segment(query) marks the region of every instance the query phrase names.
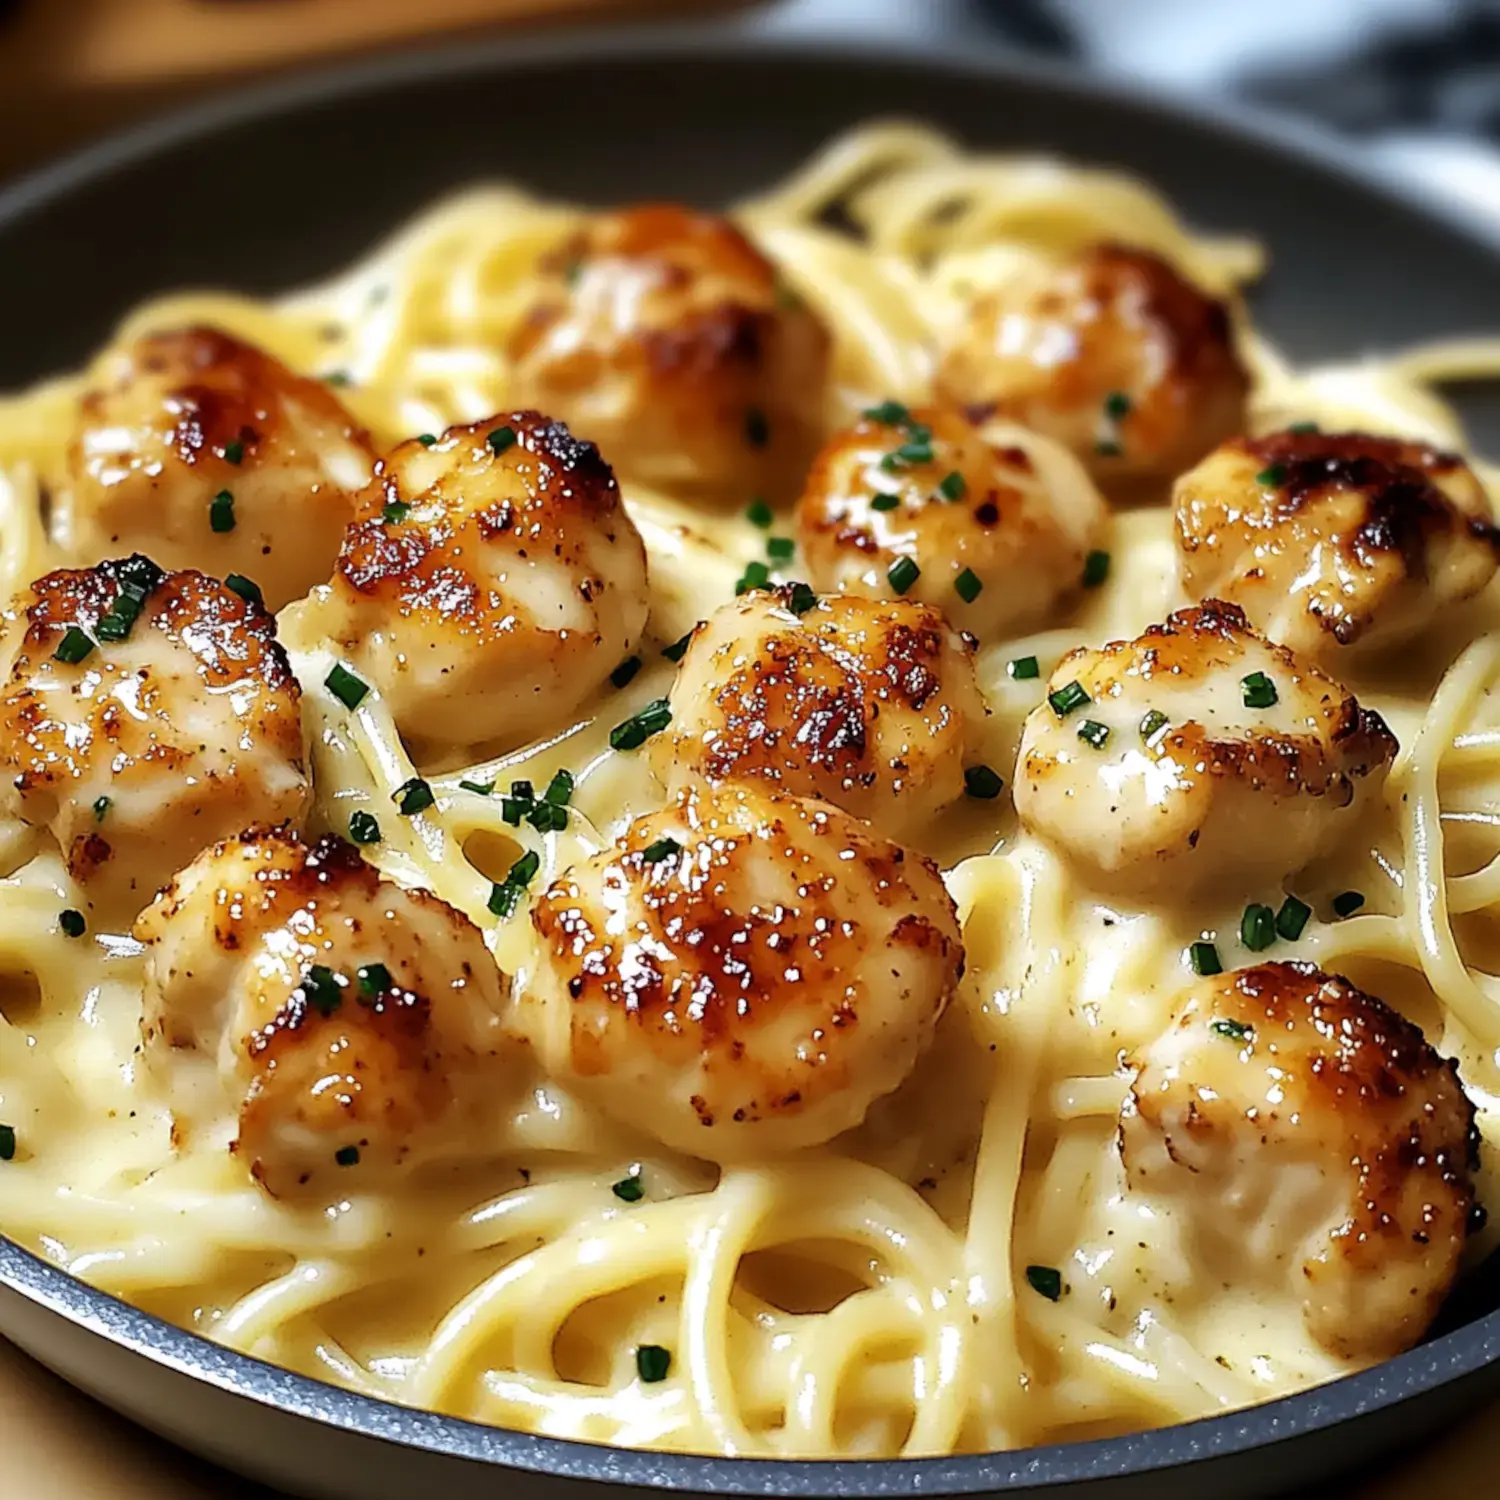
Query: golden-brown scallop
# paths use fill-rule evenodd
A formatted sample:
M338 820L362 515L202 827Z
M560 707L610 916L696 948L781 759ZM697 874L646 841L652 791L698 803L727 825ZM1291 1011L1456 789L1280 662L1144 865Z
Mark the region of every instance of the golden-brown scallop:
M1027 718L1019 752L1014 799L1023 823L1065 851L1094 881L1130 887L1193 891L1228 877L1242 886L1295 871L1358 823L1360 809L1382 784L1397 744L1382 719L1312 665L1252 631L1238 607L1212 602L1176 613L1134 640L1075 650L1061 661L1048 683L1048 697Z
M1105 243L1062 265L1043 259L1022 263L1001 290L977 300L939 364L936 380L939 396L965 408L982 409L1046 434L1073 450L1101 482L1168 480L1242 426L1249 379L1235 354L1227 309L1182 278L1165 260L1145 250Z
M325 629L359 674L378 685L405 736L455 747L495 741L524 742L578 707L632 651L646 622L648 604L645 547L622 505L613 473L592 444L575 439L564 425L529 411L450 428L437 442L407 441L381 461L346 536L322 619Z
M958 628L988 640L1035 627L1080 587L1087 555L1100 537L1107 518L1103 500L1077 461L1057 444L1003 422L976 428L957 412L933 408L910 410L888 401L827 443L812 468L797 510L798 537L812 581L818 588L880 598L906 596L940 608Z
M60 570L39 579L8 613L8 665L0 695L0 762L6 774L4 801L11 813L54 833L73 877L105 918L134 915L199 849L254 820L298 820L310 801L297 685L271 616L257 603L194 571L167 574L137 554L84 570Z
M1301 1302L1311 1336L1338 1357L1363 1361L1394 1355L1420 1339L1454 1281L1473 1209L1478 1134L1454 1064L1439 1057L1417 1028L1377 999L1307 963L1265 963L1204 981L1187 992L1167 1029L1129 1061L1138 1072L1122 1114L1120 1139L1131 1188L1167 1199L1187 1218L1198 1262L1211 1280L1243 1287L1247 1279Z
M874 1101L898 1088L928 1044L961 972L963 953L955 912L935 866L832 806L741 783L687 793L665 811L633 821L618 846L570 869L545 892L531 914L541 949L529 1003L529 1031L548 1070L614 1115L679 1150L720 1162L808 1149L858 1124Z
M499 1018L502 981L476 927L432 893L385 882L351 845L330 835L309 846L286 830L253 829L203 852L137 921L135 934L147 947L143 1035L156 1068L184 1075L173 1105L196 1098L186 1079L196 1062L218 1074L220 1098L239 1118L233 1149L267 1190L277 1196L349 1185L384 1186L396 1171L436 1157L455 1159L485 1153L485 1098L510 1065ZM178 1129L198 1129L214 1118L189 1119L182 1110Z
M652 742L658 768L672 794L696 780L754 779L793 795L822 797L897 837L910 835L963 793L965 762L976 748L986 710L975 676L972 647L933 609L903 600L877 601L849 596L816 597L804 585L752 592L723 606L697 630L682 660L671 695L672 727Z
M365 435L324 384L296 375L260 350L213 328L193 327L140 338L109 360L100 387L84 395L69 452L70 481L58 498L58 533L73 557L89 563L139 547L168 568L196 568L219 578L236 572L255 581L273 611L326 579L351 511L351 496L368 481L374 457Z
M774 266L731 222L671 204L648 204L592 216L575 235L541 261L538 295L511 339L513 400L554 413L603 449L626 476L670 489L724 493L737 501L758 493L791 494L821 434L830 339L819 319L781 284Z
M1226 442L1176 482L1173 498L1182 577L1189 594L1233 600L1268 636L1310 653L1339 646L1384 644L1419 631L1444 608L1480 592L1495 574L1500 546L1492 505L1475 473L1461 458L1414 441L1355 433L1330 434L1300 428Z

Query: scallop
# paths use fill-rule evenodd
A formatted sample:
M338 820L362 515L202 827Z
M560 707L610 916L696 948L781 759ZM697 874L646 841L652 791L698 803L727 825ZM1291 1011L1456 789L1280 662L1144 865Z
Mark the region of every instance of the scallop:
M460 1162L497 1149L501 1128L493 1103L495 1085L513 1073L514 1044L506 1042L500 1018L503 982L476 926L433 894L384 881L350 844L329 835L309 845L287 830L258 828L205 850L138 920L134 933L147 946L143 1037L175 1100L193 1095L172 1083L200 1064L218 1077L222 1108L238 1119L232 1150L272 1196L394 1187L405 1172L430 1161ZM179 1120L178 1132L203 1127L204 1120Z
M565 426L532 412L516 412L399 445L380 464L345 538L320 623L357 674L379 687L404 736L429 744L452 746L526 742L576 710L632 651L647 621L648 601L645 548L622 504L613 473L593 445L574 438Z
M1317 668L1255 633L1237 607L1212 601L1177 613L1133 640L1077 650L1064 657L1048 683L1048 696L1025 721L1018 761L1014 799L1023 824L1061 849L1093 883L1194 893L1217 882L1249 883L1292 873L1358 826L1362 810L1380 789L1397 747L1384 721Z
M548 1071L611 1115L680 1151L723 1163L811 1148L858 1124L874 1101L898 1088L928 1045L962 970L963 952L955 912L935 866L834 807L740 783L688 792L665 810L633 821L617 846L571 868L548 888L531 913L540 953L528 1000L528 1030Z
M297 685L271 617L260 604L195 571L165 573L140 554L80 570L59 570L39 579L8 613L8 669L0 695L0 761L7 774L2 796L7 811L52 833L79 888L106 919L132 916L201 848L254 820L300 821L311 798Z
M672 204L655 203L597 214L541 261L536 297L518 323L510 344L513 399L554 413L604 449L627 477L671 490L745 496L791 494L821 436L831 339L818 317L786 286L773 264L732 222Z
M1480 592L1495 575L1500 546L1491 500L1465 460L1414 441L1359 433L1327 434L1303 426L1256 438L1238 437L1223 444L1177 482L1173 494L1182 581L1190 594L1233 600L1267 635L1310 654L1348 646L1380 646L1416 634L1444 609Z
M1042 626L1081 586L1088 554L1100 541L1107 518L1104 502L1080 465L1056 444L1003 422L976 428L957 412L884 402L829 442L816 460L797 508L797 534L812 582L820 589L883 599L907 597L941 609L956 626L986 641Z
M326 579L351 511L351 497L368 481L374 457L365 435L325 384L295 374L261 350L211 327L192 327L140 338L107 360L99 386L83 396L68 453L69 481L56 499L59 536L77 560L88 563L139 548L167 568L193 568L220 577L236 572L255 581L273 611Z
M1225 305L1206 296L1155 253L1116 244L1103 244L1061 263L1038 258L1021 262L999 291L976 300L940 358L935 384L940 397L955 404L1008 418L1067 445L1103 484L1167 481L1242 426L1249 379L1235 352L1229 315Z
M1203 1275L1242 1286L1247 1279L1300 1301L1309 1333L1338 1357L1364 1362L1395 1355L1421 1338L1454 1282L1475 1208L1478 1133L1454 1062L1442 1060L1415 1027L1378 999L1308 963L1264 963L1204 981L1183 995L1167 1028L1129 1060L1136 1078L1122 1115L1120 1141L1131 1189L1163 1199L1185 1218Z
M818 599L805 585L753 592L724 606L696 631L680 665L671 695L672 727L652 742L668 790L675 792L697 781L753 780L792 795L823 798L897 837L919 833L932 817L965 792L964 767L977 753L986 710L975 676L972 646L932 608L904 600L882 601L835 595Z

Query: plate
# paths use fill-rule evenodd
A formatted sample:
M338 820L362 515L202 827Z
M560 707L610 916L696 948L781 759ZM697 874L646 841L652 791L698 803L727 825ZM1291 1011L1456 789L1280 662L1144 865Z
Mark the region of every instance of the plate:
M921 117L976 147L1048 152L1127 168L1152 180L1202 229L1250 232L1270 247L1272 271L1254 301L1258 324L1296 360L1344 357L1444 335L1491 331L1500 319L1500 242L1454 209L1379 181L1338 149L1300 132L1169 105L1009 57L762 38L721 26L521 42L506 37L309 76L203 106L83 152L0 194L0 388L13 388L85 360L129 307L158 291L191 284L273 293L336 271L443 192L486 178L516 179L542 193L602 203L666 196L716 206L776 180L842 128L873 115ZM376 1500L439 1492L448 1500L505 1494L542 1500L609 1500L623 1488L822 1500L1047 1492L1118 1500L1259 1497L1309 1483L1412 1441L1500 1390L1500 1316L1480 1287L1423 1346L1365 1373L1247 1411L1112 1440L991 1455L879 1462L734 1460L624 1451L494 1429L368 1400L233 1353L135 1310L0 1239L0 1331L88 1393L200 1455L300 1495ZM1479 444L1500 450L1500 391L1466 396L1464 410Z

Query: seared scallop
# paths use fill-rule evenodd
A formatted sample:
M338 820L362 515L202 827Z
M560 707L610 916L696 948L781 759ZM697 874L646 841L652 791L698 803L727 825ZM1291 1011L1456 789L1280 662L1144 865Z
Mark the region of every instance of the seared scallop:
M1062 849L1096 882L1189 891L1229 876L1242 885L1291 873L1358 825L1360 808L1381 785L1397 746L1383 720L1316 668L1252 631L1238 607L1213 602L1180 611L1134 640L1075 650L1062 660L1048 683L1048 696L1026 719L1019 754L1014 798L1023 823Z
M326 579L351 511L351 496L368 481L374 456L364 434L324 384L296 375L260 350L212 328L194 327L140 338L109 360L100 386L83 397L69 453L69 482L57 499L60 539L78 560L89 563L139 547L168 568L196 568L219 578L235 572L255 580L273 611Z
M349 1185L382 1186L399 1170L436 1157L452 1160L485 1152L485 1100L508 1069L508 1050L500 1029L501 978L474 924L431 893L385 882L351 845L330 835L309 846L286 830L254 829L204 851L136 922L135 934L147 947L143 1034L154 1064L168 1075L200 1061L218 1075L223 1108L238 1116L233 1149L267 1190L277 1196ZM178 1130L201 1128L207 1121L183 1118ZM193 1099L185 1087L172 1096Z
M310 799L297 685L271 617L258 602L196 572L164 573L145 557L137 555L84 570L60 570L38 580L8 611L8 667L0 697L0 752L5 810L53 833L74 879L106 919L134 915L199 849L254 820L300 820Z
M847 596L816 597L804 584L750 593L722 607L696 631L682 660L671 695L672 728L652 741L659 769L672 793L695 781L753 779L794 795L820 797L870 821L892 836L911 834L963 793L965 762L977 745L986 710L976 681L972 647L932 608L902 600L877 601Z
M1021 264L1001 289L977 300L940 361L935 384L942 399L1009 418L1067 445L1102 482L1168 480L1242 426L1249 380L1235 353L1227 309L1182 278L1164 259L1144 250L1105 243L1062 265L1041 258Z
M1002 422L976 428L958 413L940 409L911 410L887 401L830 441L814 463L796 513L799 539L812 581L820 589L888 599L904 595L941 609L956 626L986 640L1038 626L1081 585L1086 559L1107 521L1103 501L1078 463L1055 443Z
M874 1101L899 1087L929 1042L961 972L963 954L955 912L935 866L834 807L741 784L689 792L664 811L633 821L617 846L571 868L546 891L531 913L540 948L527 1025L546 1068L613 1115L676 1149L711 1160L732 1161L813 1147L858 1124Z
M772 263L728 220L669 204L649 204L596 215L542 261L536 300L518 325L510 346L514 400L554 413L598 444L626 476L670 489L746 495L791 493L821 435L830 341L818 317L783 286Z
M631 652L645 624L648 607L645 547L620 501L614 475L593 445L574 438L565 426L529 411L450 428L439 440L404 442L380 462L345 539L321 623L356 671L379 687L405 736L457 747L496 740L523 743L578 707Z
M1233 600L1267 635L1309 653L1340 646L1384 644L1421 630L1444 608L1478 593L1495 575L1500 545L1492 504L1475 472L1459 457L1411 440L1296 428L1256 438L1232 438L1178 480L1173 493L1182 578L1190 594Z
M1211 1281L1243 1286L1247 1279L1300 1301L1312 1338L1341 1358L1368 1361L1396 1354L1419 1340L1454 1282L1473 1210L1478 1134L1455 1064L1439 1057L1414 1025L1345 979L1304 963L1267 963L1204 981L1185 994L1166 1030L1129 1060L1137 1075L1122 1115L1120 1141L1131 1188L1167 1199L1186 1219L1198 1261Z

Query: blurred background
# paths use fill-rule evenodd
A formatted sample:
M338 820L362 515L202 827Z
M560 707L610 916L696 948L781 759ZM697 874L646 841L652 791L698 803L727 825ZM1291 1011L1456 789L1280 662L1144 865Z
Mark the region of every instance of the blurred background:
M1304 116L1359 139L1392 168L1444 184L1468 210L1500 227L1500 0L762 0L378 0L0 0L0 179L122 123L250 79L336 57L413 47L504 27L517 33L594 23L709 18L756 29L1023 49L1167 89Z

